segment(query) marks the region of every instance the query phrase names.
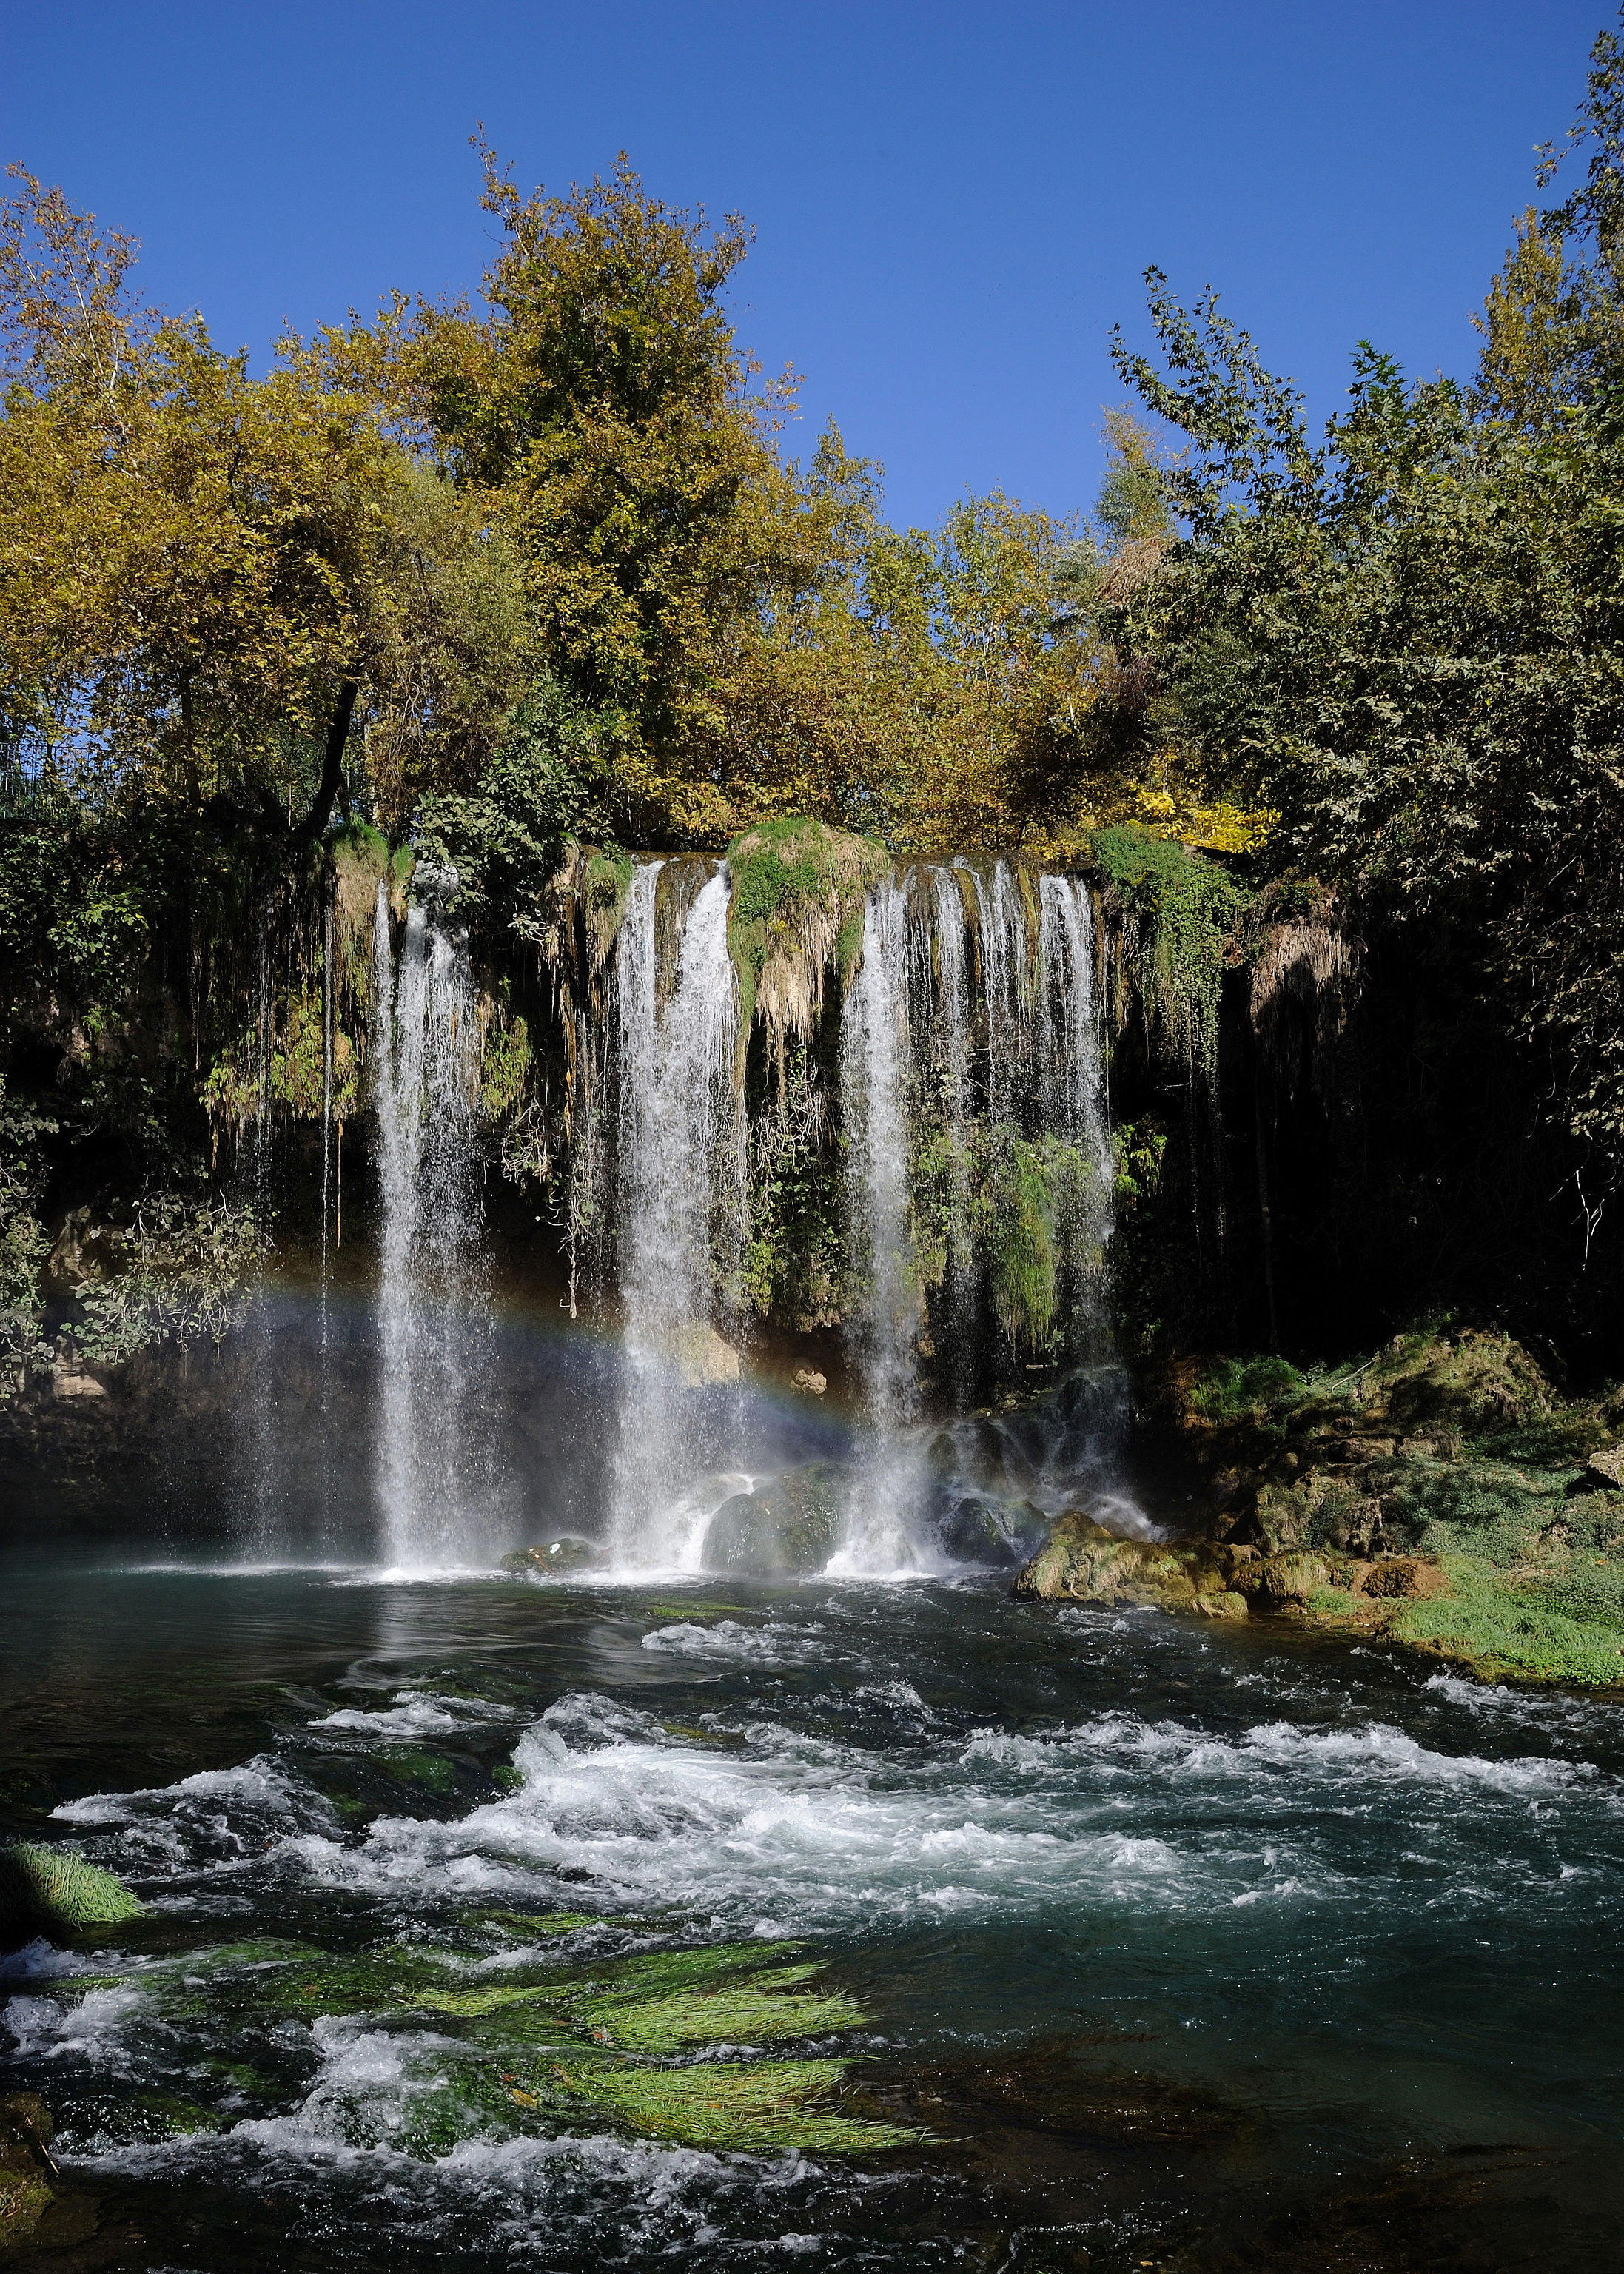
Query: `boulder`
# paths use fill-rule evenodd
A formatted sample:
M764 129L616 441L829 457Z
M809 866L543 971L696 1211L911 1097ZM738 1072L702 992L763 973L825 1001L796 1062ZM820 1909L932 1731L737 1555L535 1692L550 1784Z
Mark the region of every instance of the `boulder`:
M54 2127L45 2103L36 2094L15 2093L0 2097L0 2252L26 2241L56 2197L51 2182L60 2176L49 2150Z
M78 1362L69 1359L59 1359L51 1367L51 1383L53 1395L60 1400L68 1398L105 1400L109 1393L103 1382Z
M1358 1590L1368 1597L1384 1599L1438 1596L1451 1593L1449 1579L1438 1563L1430 1558L1413 1556L1387 1556L1376 1559L1359 1575Z
M1283 1553L1265 1558L1245 1571L1246 1583L1274 1603L1306 1601L1311 1595L1334 1584L1332 1568L1324 1557L1312 1553Z
M740 1571L767 1575L816 1573L824 1568L838 1547L845 1531L848 1472L838 1464L817 1461L770 1480L753 1491L734 1495L718 1509L706 1531L703 1567L711 1571Z
M740 1354L707 1321L691 1321L676 1329L670 1339L670 1357L686 1386L696 1389L738 1382L741 1374Z
M1015 1580L1015 1593L1041 1599L1139 1606L1192 1611L1222 1618L1245 1616L1244 1599L1230 1585L1225 1559L1207 1542L1186 1540L1160 1542L1116 1536L1083 1511L1072 1510L1057 1517L1046 1542Z
M605 1562L605 1552L600 1545L575 1535L561 1535L544 1543L513 1551L501 1558L501 1569L522 1573L541 1570L553 1572L588 1568Z
M802 1366L792 1375L791 1385L796 1391L822 1397L827 1390L827 1376L823 1373Z
M1590 1454L1586 1464L1587 1474L1609 1490L1624 1490L1624 1446L1616 1445L1599 1449Z
M942 1546L957 1562L994 1569L1009 1568L1026 1562L1041 1545L1049 1526L1049 1517L1030 1501L1004 1502L982 1495L964 1495L956 1500L937 1520L936 1530Z

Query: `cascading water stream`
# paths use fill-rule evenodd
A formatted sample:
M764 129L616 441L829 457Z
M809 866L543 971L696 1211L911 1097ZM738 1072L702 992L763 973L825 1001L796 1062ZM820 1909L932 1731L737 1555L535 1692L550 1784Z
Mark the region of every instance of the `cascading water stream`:
M973 1377L976 1309L976 1268L969 1223L971 1191L971 1028L966 912L957 868L937 868L929 871L934 922L934 1013L944 1118L951 1148L951 1201L947 1267L952 1346L946 1366L960 1404L966 1403Z
M682 925L674 987L660 1004L658 922L662 862L647 862L633 874L617 948L614 994L620 1088L618 1124L622 1369L610 1544L620 1565L669 1568L694 1562L719 1492L707 1496L701 1480L726 1459L737 1355L718 1330L718 1270L741 1224L743 1144L741 1103L733 1088L738 995L727 941L729 881L722 868L695 894Z
M848 1145L847 1178L853 1236L865 1291L856 1342L867 1418L867 1440L853 1483L845 1545L831 1568L855 1573L885 1573L917 1564L911 1522L918 1482L918 1450L907 1433L918 1409L914 1346L919 1321L919 1295L910 1248L905 1088L910 1048L908 909L903 887L889 877L870 890L865 908L861 964L847 998L842 1043L841 1084Z
M465 948L436 915L417 900L407 912L397 957L387 885L380 884L374 915L372 1054L382 1214L378 1306L380 1373L375 1419L374 1476L385 1557L396 1569L434 1569L480 1561L491 1551L490 1471L475 1410L485 1368L487 1291L479 1218L480 1172L473 1110L478 1061L477 1027Z
M1045 1028L1040 1078L1040 1104L1045 1126L1077 1150L1086 1168L1091 1241L1102 1253L1110 1229L1110 1149L1104 1101L1104 1052L1096 999L1092 900L1085 884L1074 877L1047 874L1040 879L1039 958Z
M975 874L987 1058L988 1116L995 1129L1009 1128L1017 1120L1028 1056L1028 938L1025 906L1007 863L997 862L989 880Z

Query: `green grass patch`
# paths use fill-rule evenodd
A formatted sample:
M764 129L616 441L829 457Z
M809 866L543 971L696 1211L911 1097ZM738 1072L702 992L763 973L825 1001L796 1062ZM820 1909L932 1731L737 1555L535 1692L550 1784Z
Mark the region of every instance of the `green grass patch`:
M1485 1679L1569 1683L1589 1686L1624 1686L1624 1634L1615 1626L1579 1619L1545 1607L1530 1588L1508 1585L1502 1574L1481 1559L1455 1555L1442 1559L1454 1591L1449 1596L1401 1601L1387 1622L1387 1631L1400 1641L1467 1664Z
M85 1863L74 1851L21 1841L0 1850L0 1934L36 1932L50 1929L71 1930L115 1924L142 1916L144 1907L117 1876Z

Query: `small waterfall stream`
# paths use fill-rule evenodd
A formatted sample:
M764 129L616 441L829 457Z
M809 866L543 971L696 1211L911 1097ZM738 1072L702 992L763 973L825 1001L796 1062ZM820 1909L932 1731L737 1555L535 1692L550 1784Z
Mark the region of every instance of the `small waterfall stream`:
M387 884L380 884L374 914L372 1056L382 1209L378 1302L380 1375L375 1417L374 1476L384 1551L389 1563L402 1569L440 1568L479 1561L491 1552L490 1472L476 1412L488 1337L486 1279L479 1209L481 1169L474 1121L479 1036L465 946L431 909L415 899L407 912L397 952Z
M674 982L662 1004L658 952L661 880L669 865L651 861L635 870L619 937L614 986L619 1067L618 1128L622 1367L611 1525L611 1549L621 1566L680 1567L693 1559L718 1495L705 1495L703 1478L727 1455L727 1385L738 1382L738 1356L721 1330L717 1284L741 1220L743 1144L740 1102L733 1083L738 991L727 945L729 881L720 868L695 892L681 922Z
M845 1543L831 1569L873 1574L939 1563L943 1543L925 1515L932 1485L921 1419L923 1371L960 1412L970 1401L977 1346L993 1331L985 1241L998 1237L997 1223L978 1224L972 1207L975 1167L991 1192L1005 1162L1041 1178L1047 1197L1042 1235L1054 1252L1055 1333L1066 1364L1099 1367L1111 1356L1103 1263L1110 1227L1110 1161L1103 1091L1104 1048L1096 998L1093 907L1087 886L1073 876L1038 877L1034 900L1005 862L972 871L975 922L968 924L959 867L931 866L880 881L867 896L861 965L846 998L840 1071L853 1266L865 1296L852 1340L865 1425ZM1052 1457L1026 1448L1014 1462L1008 1431L954 1432L952 1457L934 1479L937 1502L973 1503L988 1489L987 1468L1049 1503L1085 1490L1095 1500L1119 1445L1122 1391L1109 1367L1101 1379L1071 1385L1067 1412L1052 1423ZM936 1342L926 1337L925 1254L933 1240L940 1248ZM966 1466L960 1449L969 1441L983 1457ZM1137 1514L1124 1502L1124 1529Z

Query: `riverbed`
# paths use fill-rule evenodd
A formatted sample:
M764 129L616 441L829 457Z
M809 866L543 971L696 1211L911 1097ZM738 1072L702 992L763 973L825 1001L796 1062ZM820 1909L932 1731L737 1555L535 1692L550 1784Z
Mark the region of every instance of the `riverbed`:
M1017 1603L995 1581L525 1583L478 1575L396 1582L366 1570L120 1564L93 1567L12 1569L0 1613L5 1809L11 1835L73 1841L142 1896L148 1916L64 1949L41 1939L9 1962L5 2090L39 2091L55 2114L64 2199L12 2263L44 2268L585 2269L1125 2270L1613 2267L1624 2202L1616 2144L1624 2112L1624 1708L1484 1687L1411 1660L1253 1626ZM499 1984L537 1954L522 1923L470 1955L471 1922L549 1920L548 1962L612 1974L630 1954L786 1944L861 2020L795 2051L845 2067L827 2101L896 2140L861 2155L695 2148L611 2120L559 2128L521 2105L426 2140L413 2109L444 2089L457 2030L369 2006L265 2018L212 1987L222 1948L343 1955L399 1949ZM726 2044L683 2053L688 2064L761 2053Z

